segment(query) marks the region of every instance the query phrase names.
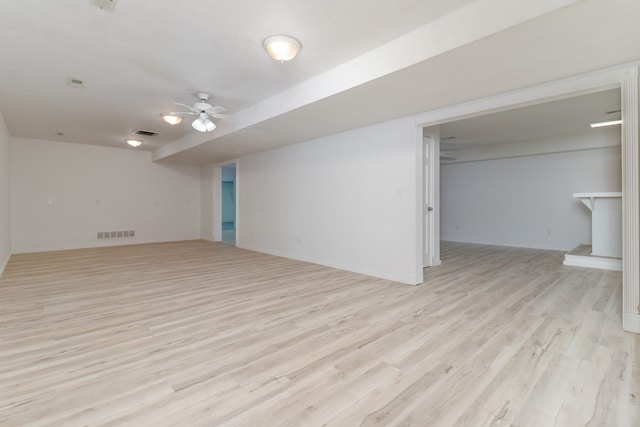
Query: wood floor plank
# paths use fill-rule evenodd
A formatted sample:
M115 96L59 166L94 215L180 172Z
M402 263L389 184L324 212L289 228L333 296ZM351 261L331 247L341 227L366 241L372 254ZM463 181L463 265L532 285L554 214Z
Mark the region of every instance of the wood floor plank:
M493 426L502 425L567 427L593 425L637 427L640 423L640 337L621 330L621 273L562 266L561 252L442 242L443 265L424 270L425 284L415 287L203 241L188 241L145 245L13 255L0 281L0 426L257 426Z

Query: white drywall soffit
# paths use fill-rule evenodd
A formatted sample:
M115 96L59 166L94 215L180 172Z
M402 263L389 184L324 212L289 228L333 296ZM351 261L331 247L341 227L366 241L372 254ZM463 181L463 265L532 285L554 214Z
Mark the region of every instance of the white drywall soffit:
M218 139L222 137L335 95L428 60L444 53L549 13L577 2L579 0L559 0L544 2L519 1L515 8L512 0L479 0L468 4L409 33L342 64L235 114L234 122L225 128L219 130L213 138ZM178 141L163 146L154 151L153 158L155 162L211 141L213 137L191 134ZM456 31L449 30L456 27Z
M578 96L591 93L604 91L620 87L620 76L630 67L638 66L635 62L574 76L538 85L533 86L450 106L420 114L415 115L416 124L426 127L441 125L447 123L515 109Z
M599 129L572 135L551 136L547 138L509 143L501 143L475 146L468 144L456 149L451 157L440 156L440 161L443 165L448 164L520 157L594 149L612 147L620 149L620 129L608 128L606 129Z

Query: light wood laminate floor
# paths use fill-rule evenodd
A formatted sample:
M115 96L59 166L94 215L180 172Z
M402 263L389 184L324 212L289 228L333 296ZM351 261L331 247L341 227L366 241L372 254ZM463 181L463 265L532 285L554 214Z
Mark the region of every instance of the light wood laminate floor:
M413 287L314 265L246 251L226 245L195 241L21 255L13 255L0 282L0 426L341 426L640 426L640 337L621 331L621 273L562 266L563 253L558 252L451 243L442 243L443 265L425 270L425 284Z

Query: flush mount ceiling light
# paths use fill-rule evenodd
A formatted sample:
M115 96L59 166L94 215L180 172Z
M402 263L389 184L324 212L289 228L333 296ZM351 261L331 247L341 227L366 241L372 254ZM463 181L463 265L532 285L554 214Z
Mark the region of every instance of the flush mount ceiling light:
M210 121L206 112L200 112L198 118L192 122L192 127L196 130L200 132L210 132L216 129L216 126L211 120Z
M126 139L127 144L133 147L139 147L143 142L142 140L134 139Z
M594 128L609 126L622 124L622 120L620 119L621 120L616 120L603 122L593 123L590 124L591 127Z
M263 41L263 45L268 54L274 59L281 62L289 61L296 57L301 48L300 42L296 39L290 36L284 35L273 35L268 37Z
M168 113L161 115L162 119L167 123L173 126L174 125L181 123L182 119L182 117Z

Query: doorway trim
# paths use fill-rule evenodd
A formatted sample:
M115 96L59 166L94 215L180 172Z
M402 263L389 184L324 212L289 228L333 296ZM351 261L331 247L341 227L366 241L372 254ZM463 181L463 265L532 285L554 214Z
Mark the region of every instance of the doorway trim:
M640 333L640 268L638 261L640 254L640 210L639 179L640 161L638 146L638 97L638 71L639 61L605 69L493 96L467 102L414 116L416 127L416 140L421 141L416 146L416 154L422 163L422 139L423 129L453 121L591 93L609 89L620 88L622 97L621 109L623 122L621 139L622 159L623 229L623 284L622 319L623 329L632 332ZM416 221L420 237L416 243L416 253L421 255L423 246L422 213L423 204L422 187L422 166L416 173L418 194L419 216ZM435 183L439 187L439 174ZM439 203L434 208L439 213ZM439 159L439 146L436 155Z
M210 220L213 222L213 242L222 242L222 187L223 177L222 170L224 166L235 165L236 170L235 175L235 229L236 233L235 240L235 245L238 246L240 228L239 213L239 180L239 173L240 167L238 159L234 159L213 165L213 210L212 208L213 216Z
M440 255L440 193L439 179L440 173L439 151L440 136L438 127L428 128L421 131L422 138L423 150L421 158L423 159L422 169L423 175L421 182L422 186L421 194L422 212L424 219L424 210L428 204L432 210L428 221L423 221L422 240L422 250L423 256L427 245L430 260L427 263L423 258L423 263L422 267L436 266L441 264ZM424 178L425 167L424 163L425 157L429 164L427 169L429 174L428 180ZM429 187L430 200L425 200L426 189L424 188L425 182L428 182ZM425 241L425 235L429 236L429 241ZM427 146L426 137L430 140ZM425 149L429 149L429 153L425 153ZM428 227L428 234L427 234L425 228Z
M221 232L221 241L224 243L235 245L237 244L237 209L238 205L237 200L237 162L234 161L223 164L221 168L220 197L220 215L217 222L220 222ZM233 209L233 231L229 230L225 230L224 226L225 222L225 214L227 209ZM233 189L231 193L233 197L231 203L228 199L227 201L225 185L225 184L231 183Z

